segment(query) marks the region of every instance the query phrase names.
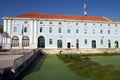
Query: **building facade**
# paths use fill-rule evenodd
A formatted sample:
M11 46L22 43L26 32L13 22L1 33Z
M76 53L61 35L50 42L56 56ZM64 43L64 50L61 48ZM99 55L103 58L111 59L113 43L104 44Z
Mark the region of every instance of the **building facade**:
M47 49L52 48L94 48L119 48L120 46L120 23L119 21L104 17L86 16L79 16L61 15L43 14L31 13L27 13L29 14L18 15L20 16L8 17L3 17L4 30L3 34L5 31L7 34L7 36L3 37L3 48L8 49L26 49L45 48Z

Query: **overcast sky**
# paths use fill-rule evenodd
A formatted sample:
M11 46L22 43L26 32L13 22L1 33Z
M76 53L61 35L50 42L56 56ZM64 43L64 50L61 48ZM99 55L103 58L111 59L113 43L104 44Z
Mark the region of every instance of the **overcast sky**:
M83 6L84 0L0 0L0 18L1 18L5 16L16 16L18 15L27 13L32 12L36 12L42 14L57 14L74 15L83 15ZM117 19L115 20L120 20L120 0L86 0L87 6L88 17L89 16L104 16L110 18ZM0 19L0 24L4 24L2 22L2 19Z

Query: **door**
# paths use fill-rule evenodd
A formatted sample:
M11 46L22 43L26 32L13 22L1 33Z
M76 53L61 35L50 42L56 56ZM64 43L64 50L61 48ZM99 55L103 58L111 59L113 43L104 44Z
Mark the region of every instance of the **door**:
M62 40L57 40L57 46L58 48L62 48Z
M117 41L115 41L115 48L119 48L119 42Z
M38 39L38 48L45 48L45 38L42 36L41 35Z
M92 48L96 48L96 41L94 40L92 40Z
M69 41L67 44L67 48L70 48L71 44Z

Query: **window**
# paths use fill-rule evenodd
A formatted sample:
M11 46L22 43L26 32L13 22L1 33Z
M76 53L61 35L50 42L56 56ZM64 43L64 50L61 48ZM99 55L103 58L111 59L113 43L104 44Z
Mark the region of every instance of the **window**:
M117 36L118 32L118 27L115 27L115 33Z
M103 34L103 29L100 29L100 34Z
M67 29L67 33L70 33L70 29Z
M117 27L117 24L115 24L115 27Z
M49 24L52 24L52 22L49 22Z
M103 45L103 39L101 39L101 45Z
M79 29L76 29L76 33L79 33Z
M84 33L87 34L87 27L84 27Z
M52 27L49 27L49 33L52 33Z
M84 26L87 26L87 23L84 23Z
M27 27L24 27L24 32L27 32Z
M107 25L110 26L110 24Z
M40 21L40 24L42 24L44 23Z
M58 33L61 33L61 27L58 28Z
M108 30L108 34L110 34L110 30Z
M43 28L44 27L40 27L40 32L42 32Z
M87 44L87 40L86 38L84 43L85 43L86 46Z
M59 22L59 25L61 25L61 22Z
M76 39L76 48L79 48L79 39Z
M99 25L102 26L102 24Z
M95 23L93 23L92 32L92 34L95 34L95 30L96 26L95 28Z
M22 41L22 46L24 47L28 47L29 45L29 37L27 36L23 36Z
M93 28L92 33L95 34L95 29L94 30Z
M12 47L19 47L19 38L17 36L13 36L15 37L12 37Z
M17 28L18 27L14 26L14 32L17 32Z
M77 22L76 25L79 25Z
M24 20L24 24L27 24L29 22L25 21Z
M52 39L49 39L49 44L52 44Z

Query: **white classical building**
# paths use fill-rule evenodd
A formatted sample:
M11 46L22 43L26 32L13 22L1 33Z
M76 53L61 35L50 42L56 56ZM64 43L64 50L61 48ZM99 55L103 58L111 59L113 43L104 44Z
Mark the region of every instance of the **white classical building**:
M86 16L81 16L63 15L45 14L40 14L32 12L33 13L23 14L18 16L8 17L3 17L4 31L3 33L6 33L6 35L7 36L3 37L3 48L8 49L28 49L43 48L47 49L48 48L65 48L63 49L70 48L119 48L120 46L120 21L119 21L104 17Z

